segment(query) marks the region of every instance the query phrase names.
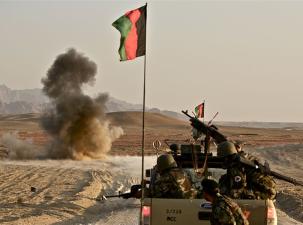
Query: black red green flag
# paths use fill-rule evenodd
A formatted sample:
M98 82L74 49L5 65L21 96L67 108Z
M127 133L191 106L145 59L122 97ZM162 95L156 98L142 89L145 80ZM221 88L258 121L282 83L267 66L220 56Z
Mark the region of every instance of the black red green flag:
M204 102L195 107L195 113L198 119L199 118L204 118Z
M137 57L145 55L146 49L146 9L146 5L136 9L132 10L126 13L115 21L112 25L121 33L120 45L119 49L120 59L122 61L131 60Z

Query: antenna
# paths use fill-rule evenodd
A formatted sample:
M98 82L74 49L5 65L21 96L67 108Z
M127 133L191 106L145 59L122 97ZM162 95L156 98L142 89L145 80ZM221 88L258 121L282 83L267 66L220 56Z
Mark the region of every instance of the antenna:
M208 123L207 125L210 126L213 120L217 117L218 113L217 111L216 113L213 117Z

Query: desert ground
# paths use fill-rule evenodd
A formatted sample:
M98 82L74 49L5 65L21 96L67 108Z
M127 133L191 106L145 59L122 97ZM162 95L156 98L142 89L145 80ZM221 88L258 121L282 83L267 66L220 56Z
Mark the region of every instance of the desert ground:
M103 202L100 196L115 194L129 190L130 186L139 182L141 174L141 160L139 156L141 147L141 113L132 112L110 113L108 117L113 125L121 126L124 131L124 135L113 143L112 150L102 159L95 159L78 161L67 159L57 160L46 158L43 152L48 146L51 139L39 125L40 114L13 115L0 115L0 130L1 142L0 151L2 160L0 162L0 224L54 224L58 225L79 224L132 225L138 224L140 201L135 199L109 199ZM302 181L303 159L303 130L290 127L277 129L234 127L219 126L220 131L233 140L240 140L246 143L244 149L264 161L268 161L271 168L276 171ZM163 144L165 139L176 140L185 140L191 138L189 122L151 113L146 115L145 147L146 153L145 168L151 168L156 162L155 151L152 147L152 142L158 138ZM278 190L276 205L278 212L278 225L303 224L303 188L276 179ZM165 143L161 149L166 149Z

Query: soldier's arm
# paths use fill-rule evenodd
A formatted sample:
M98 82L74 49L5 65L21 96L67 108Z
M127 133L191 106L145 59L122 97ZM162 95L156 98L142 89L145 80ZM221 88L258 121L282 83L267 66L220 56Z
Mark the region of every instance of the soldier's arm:
M230 209L225 207L216 207L212 212L214 220L219 224L222 225L235 225L236 223L236 222L232 213Z

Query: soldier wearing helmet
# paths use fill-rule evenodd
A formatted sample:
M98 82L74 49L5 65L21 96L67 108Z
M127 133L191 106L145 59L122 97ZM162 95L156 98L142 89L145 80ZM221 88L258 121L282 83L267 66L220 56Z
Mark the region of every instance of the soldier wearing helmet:
M228 171L220 178L219 183L220 193L235 199L254 199L255 197L252 190L248 189L247 180L247 176L245 168L235 159L239 156L235 146L232 142L226 141L227 142L220 143L217 148L217 153L218 157L222 157L224 160L223 167Z
M239 155L244 158L248 160L253 161L257 163L259 163L259 159L256 157L244 151L243 150L243 146L246 144L243 142L238 140L234 142L234 144L236 148L238 155Z
M231 142L226 141L218 145L217 152L218 156L224 158L224 166L227 170L227 173L220 178L219 183L220 191L221 193L236 199L274 199L276 195L275 183L272 177L257 170L252 168L246 167L240 163L237 159L237 157L242 157L255 162L257 164L259 163L257 159L249 154L245 154L243 150L238 152L235 145Z
M196 198L196 192L193 188L190 180L182 169L178 167L176 162L171 154L163 154L158 157L157 162L157 170L160 175L154 183L153 187L152 196L160 198Z

